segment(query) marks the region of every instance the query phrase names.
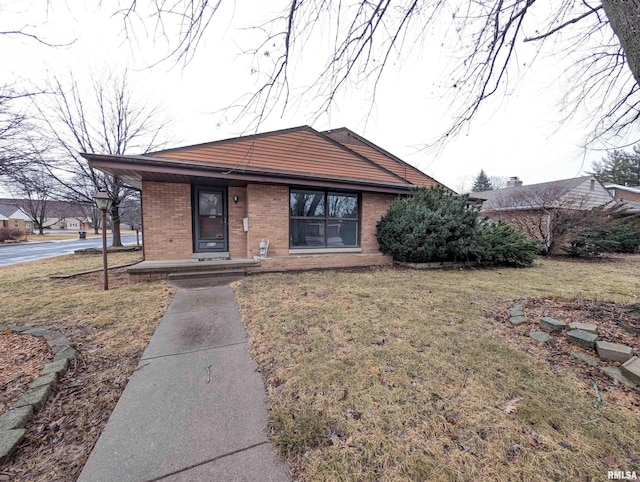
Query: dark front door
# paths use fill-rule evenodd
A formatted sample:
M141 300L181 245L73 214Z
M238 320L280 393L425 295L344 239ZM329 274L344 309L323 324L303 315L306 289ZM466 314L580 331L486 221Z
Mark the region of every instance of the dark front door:
M195 252L228 252L227 217L226 189L222 188L194 187L194 244Z

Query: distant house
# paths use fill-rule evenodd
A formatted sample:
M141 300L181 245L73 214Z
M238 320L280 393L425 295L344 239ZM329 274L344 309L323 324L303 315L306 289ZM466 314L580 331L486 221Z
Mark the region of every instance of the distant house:
M620 203L622 203L626 209L628 213L633 214L640 213L640 186L624 186L616 184L606 184L604 186L613 198Z
M96 153L84 153L91 167L118 177L142 191L142 215L145 259L149 262L156 260L186 260L222 257L249 260L259 256L268 243L268 259L261 259L259 270L277 270L388 264L393 260L380 252L375 234L377 222L397 196L409 194L418 186L438 186L438 182L392 154L346 128L320 132L307 126L160 151L139 156L119 156Z
M44 215L43 228L48 229L86 230L91 228L92 224L89 215L92 206L87 203L79 203L67 201L47 200L43 202L33 203L26 199L0 199L0 204L10 206L14 209L19 209L29 220L30 218L24 213L29 213L31 209L38 213L35 218L39 218L39 213L44 210ZM38 228L38 226L31 222L31 229Z
M569 215L612 204L613 198L609 192L593 175L529 185L524 185L518 177L511 178L504 189L471 193L470 199L482 202L480 214L493 220L506 222L511 225L526 232L532 237L543 242L549 251L560 245L564 227L563 223Z
M7 228L18 229L27 233L31 233L33 230L33 223L29 217L19 208L15 206L0 204L0 227Z

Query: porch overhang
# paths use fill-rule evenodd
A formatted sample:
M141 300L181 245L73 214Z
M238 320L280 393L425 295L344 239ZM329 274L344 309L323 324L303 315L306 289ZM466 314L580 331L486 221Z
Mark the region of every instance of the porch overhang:
M142 189L142 181L196 184L218 183L228 185L245 185L249 183L258 183L308 186L393 194L406 194L416 189L415 185L408 183L387 183L358 179L310 174L266 169L255 169L245 166L232 166L207 162L186 161L142 156L124 156L81 153L91 167L109 174L122 180L129 185L137 189Z

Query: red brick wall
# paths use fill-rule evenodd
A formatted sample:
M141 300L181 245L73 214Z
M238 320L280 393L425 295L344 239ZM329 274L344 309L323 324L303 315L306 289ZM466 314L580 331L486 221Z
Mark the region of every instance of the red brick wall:
M229 248L231 258L252 258L259 255L259 245L261 238L269 241L269 259L264 264L266 269L299 269L325 267L360 266L391 263L391 259L380 254L375 236L375 225L394 199L394 195L363 193L361 199L361 241L362 253L337 253L289 255L289 188L285 186L258 184L250 184L246 187L228 187L229 225ZM143 214L145 233L145 254L147 260L174 259L190 259L193 252L191 209L191 185L185 184L143 182ZM244 233L242 220L245 216L249 218L249 233ZM233 196L238 196L238 203L233 203Z
M289 187L283 186L256 184L249 184L246 189L247 193L247 212L249 220L249 230L247 238L247 246L246 257L251 258L259 255L259 244L262 238L269 241L268 257L287 256L289 247Z
M361 221L361 246L364 253L379 253L379 246L376 237L376 225L379 220L387 211L396 196L387 194L363 193L362 196Z
M143 182L142 187L142 197L144 232L145 259L150 260L173 259L190 259L193 252L192 235L191 194L191 186L186 184Z
M236 187L230 186L228 189L228 226L229 248L229 256L232 258L245 258L247 255L247 234L243 228L243 220L247 215L247 189L244 187ZM238 197L238 201L236 204L233 200L234 195Z
M640 193L636 193L616 188L615 193L615 199L626 201L635 202L640 202Z

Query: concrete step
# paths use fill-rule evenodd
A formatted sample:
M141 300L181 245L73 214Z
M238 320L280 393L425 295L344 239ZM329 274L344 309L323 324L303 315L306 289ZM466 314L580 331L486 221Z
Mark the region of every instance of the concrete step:
M232 282L237 281L243 278L242 274L237 276L218 276L203 278L184 279L174 280L168 280L167 283L171 286L183 289L190 289L207 288L226 285Z
M220 268L222 269L204 271L176 272L169 273L167 279L170 281L204 279L222 277L235 277L237 278L245 276L245 270L241 269L236 269Z

